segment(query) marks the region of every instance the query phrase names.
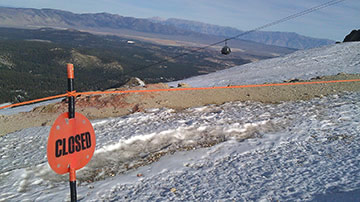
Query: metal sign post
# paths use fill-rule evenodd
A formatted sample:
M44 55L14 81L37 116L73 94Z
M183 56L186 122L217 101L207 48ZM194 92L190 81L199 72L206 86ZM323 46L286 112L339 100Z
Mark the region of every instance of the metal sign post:
M72 93L71 94L75 93L74 88L74 69L73 64L67 64L67 68L68 82L68 93ZM75 118L75 96L71 95L72 96L68 96L68 103L69 119Z
M69 177L71 197L71 201L73 202L77 201L76 184L76 170L77 170L85 166L91 159L95 150L96 140L94 130L89 120L84 115L75 112L75 98L76 94L74 90L74 68L72 64L67 64L68 78L68 100L69 102L68 111L60 115L55 121L50 131L50 134L48 139L47 152L48 162L50 166L56 173L61 174L69 173Z
M76 170L71 167L71 165L70 164L69 173L70 192L71 194L71 202L75 202L77 201L76 182ZM68 85L68 92L73 93L74 91L74 69L73 64L67 64ZM75 118L75 96L68 96L68 107L69 119L71 119Z

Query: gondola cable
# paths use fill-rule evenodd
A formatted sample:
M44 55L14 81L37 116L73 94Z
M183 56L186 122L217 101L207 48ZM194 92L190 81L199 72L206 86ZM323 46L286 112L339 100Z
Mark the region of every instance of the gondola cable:
M233 40L251 33L270 27L290 20L303 16L308 14L325 8L342 2L346 0L333 0L313 7L294 14L290 15L286 17L272 22L256 28L239 34L211 44L201 47L196 48L188 52L184 53L171 57L168 58L172 59L175 59L200 51L220 44L225 43L230 40ZM164 59L142 67L126 73L129 75L133 73L140 71L156 65L162 64L169 61L169 59Z

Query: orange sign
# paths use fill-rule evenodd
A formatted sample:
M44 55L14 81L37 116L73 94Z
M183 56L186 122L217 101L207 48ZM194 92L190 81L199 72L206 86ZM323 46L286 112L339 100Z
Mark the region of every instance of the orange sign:
M60 174L64 174L68 172L70 168L77 170L85 166L89 162L92 157L95 150L96 141L95 134L94 130L89 120L83 115L79 113L75 113L75 118L69 119L68 116L68 112L67 112L60 115L55 121L50 131L47 148L47 154L48 162L50 166L56 173Z

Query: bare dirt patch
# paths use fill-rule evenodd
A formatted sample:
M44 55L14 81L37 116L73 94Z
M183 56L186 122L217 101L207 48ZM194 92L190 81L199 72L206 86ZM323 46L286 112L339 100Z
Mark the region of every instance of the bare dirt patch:
M216 89L189 91L179 91L147 92L120 94L92 95L81 95L76 98L76 111L81 113L90 119L98 119L110 117L117 117L153 108L171 108L179 110L212 104L221 104L234 101L253 101L267 103L277 103L289 101L306 100L327 96L333 94L339 94L349 91L360 91L360 82L349 82L345 83L337 83L317 84L286 86L276 86L245 88L223 89ZM6 116L0 116L0 135L2 135L26 128L40 126L51 125L60 114L67 111L67 104L64 99L62 102L36 108L29 112ZM318 77L310 81L337 80L360 79L360 75L339 74L334 76ZM167 84L158 83L160 84L150 84L143 87L132 87L131 90L162 89L171 89ZM299 79L285 82L301 82ZM124 88L110 90L130 90Z

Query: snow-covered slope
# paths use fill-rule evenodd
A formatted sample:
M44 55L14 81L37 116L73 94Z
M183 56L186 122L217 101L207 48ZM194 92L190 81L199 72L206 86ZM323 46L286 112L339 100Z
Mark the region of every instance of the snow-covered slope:
M360 196L360 102L360 92L353 92L305 101L287 102L279 104L266 104L250 102L238 102L194 108L178 112L168 109L155 109L122 117L92 121L95 129L97 147L93 158L87 166L77 172L78 188L78 199L85 201L269 201L303 201L307 200L326 201L357 201ZM69 197L68 175L61 176L54 173L47 164L46 147L50 127L37 127L22 130L0 137L0 201L67 201ZM302 78L324 75L324 71L334 75L339 72L356 73L359 69L359 42L331 46L324 49L297 52L284 58L278 58L236 68L248 77L235 80L241 83L261 83L286 79L293 77ZM214 80L222 76L232 77L236 72L234 68L208 76ZM256 64L261 64L262 71L256 71ZM278 70L285 67L289 68L292 72ZM314 64L315 59L319 61L319 67ZM197 84L206 85L198 80ZM279 67L280 63L288 65ZM312 58L310 63L306 58Z
M149 201L164 200L187 201L210 200L240 201L259 200L279 201L310 200L320 198L330 199L337 195L351 201L353 196L359 197L360 179L360 144L360 119L358 115L360 111L360 93L353 93L340 96L334 96L305 102L303 101L278 104L243 103L239 102L225 104L220 106L209 106L191 109L176 113L172 110L163 109L130 115L125 117L101 120L93 122L97 139L97 150L89 165L77 172L79 199L86 201ZM23 130L0 138L0 201L63 201L69 196L68 175L61 176L54 173L49 167L46 160L46 145L49 127L38 127ZM212 147L195 150L172 153L173 149L186 148L195 148L200 145ZM148 160L163 153L168 153L159 162L146 165ZM127 167L141 165L145 165L124 174Z
M282 81L294 78L303 79L310 79L319 76L335 75L339 73L360 73L360 42L353 42L347 43L336 44L324 47L307 50L298 51L285 56L261 61L234 67L224 70L179 81L169 83L169 85L175 86L179 83L186 83L194 87L224 86L229 85L254 84L260 84L266 82L282 82Z

